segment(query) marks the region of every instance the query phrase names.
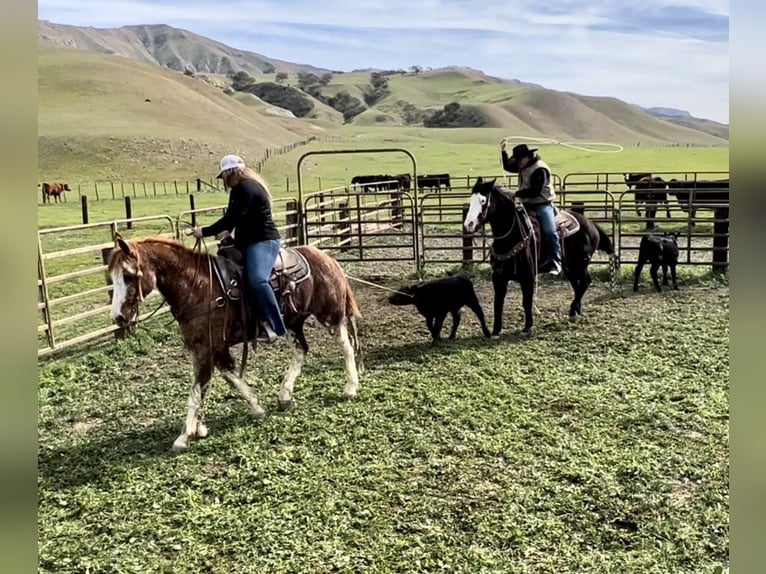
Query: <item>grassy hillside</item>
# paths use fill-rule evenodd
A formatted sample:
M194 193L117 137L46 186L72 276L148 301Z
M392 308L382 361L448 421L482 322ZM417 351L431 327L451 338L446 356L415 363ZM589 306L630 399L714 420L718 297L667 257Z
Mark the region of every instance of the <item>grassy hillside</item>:
M96 179L135 177L138 173L146 179L158 178L162 179L195 171L201 163L209 164L227 152L239 153L246 157L259 157L266 149L325 134L324 130L307 122L263 115L204 81L156 66L124 58L40 44L38 56L38 106L39 170L41 179L83 179L83 174Z
M231 72L245 71L253 75L278 71L290 73L305 72L321 73L327 71L313 66L283 61L252 52L237 49L188 31L161 24L151 25L125 26L111 29L71 26L42 21L38 21L38 39L46 43L108 54L114 54L155 64L183 72L188 69L194 72L227 74Z
M223 74L188 75L134 59L39 43L39 178L87 183L97 180L165 181L210 176L223 153L238 153L253 163L269 150L312 137L344 138L333 147L407 147L421 161L420 171L457 171L465 174L498 172L497 143L504 136L580 141L616 142L629 146L622 155L602 155L550 147L557 172L610 169L621 170L728 170L727 141L714 135L652 116L640 108L613 98L588 97L545 89L539 86L491 77L475 70L459 68L387 76L387 95L345 124L341 112L307 95L315 107L306 119L286 118L282 110L249 93L224 93L232 80ZM357 156L325 157L306 164L306 174L315 178L315 185L344 185L353 173L405 172L410 168L384 157ZM406 124L424 112L438 110L452 101L482 114L490 127L438 129ZM335 74L321 92L325 99L344 91L362 101L372 85L369 72ZM287 177L295 181L295 162L305 147L271 160L264 170L287 191ZM646 145L668 142L697 145L724 145L716 151L701 149L647 150L635 148L637 142ZM297 74L291 72L283 83L298 87ZM258 75L257 81L276 81L276 73Z

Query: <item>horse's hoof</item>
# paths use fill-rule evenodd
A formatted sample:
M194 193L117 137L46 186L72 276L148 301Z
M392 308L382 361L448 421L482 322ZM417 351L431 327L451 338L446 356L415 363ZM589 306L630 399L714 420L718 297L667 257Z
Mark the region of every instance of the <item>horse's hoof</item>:
M351 392L345 391L343 394L343 400L346 401L351 401L357 398L357 393L355 392Z
M535 329L534 327L530 327L522 330L521 333L522 336L530 337L530 336L534 335Z
M187 436L183 435L177 438L174 442L171 448L171 451L176 454L184 452L189 449L189 441Z
M251 416L257 420L261 420L265 418L266 413L264 409L259 405L256 406L251 408Z
M568 318L569 322L572 323L577 321L577 315L575 314L571 314Z
M294 405L293 399L284 400L280 399L278 399L278 407L280 411L286 411L291 409L295 406Z
M209 435L209 431L206 425L202 423L198 423L197 428L196 436L200 438L205 438Z

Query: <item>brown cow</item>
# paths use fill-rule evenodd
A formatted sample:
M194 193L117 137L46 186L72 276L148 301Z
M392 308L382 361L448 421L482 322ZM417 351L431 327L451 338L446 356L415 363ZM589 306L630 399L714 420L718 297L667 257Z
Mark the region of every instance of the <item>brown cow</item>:
M54 182L52 183L42 183L43 199L43 203L50 203L51 197L55 198L55 202L66 201L65 191L72 191L67 183L59 182Z

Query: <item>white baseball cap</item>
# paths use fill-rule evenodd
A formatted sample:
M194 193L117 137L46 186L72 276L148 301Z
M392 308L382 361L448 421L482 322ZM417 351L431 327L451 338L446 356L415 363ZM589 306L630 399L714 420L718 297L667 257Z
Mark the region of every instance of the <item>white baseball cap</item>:
M234 168L241 167L245 167L245 162L241 157L234 155L225 155L220 162L220 171L217 178L221 178L224 171Z

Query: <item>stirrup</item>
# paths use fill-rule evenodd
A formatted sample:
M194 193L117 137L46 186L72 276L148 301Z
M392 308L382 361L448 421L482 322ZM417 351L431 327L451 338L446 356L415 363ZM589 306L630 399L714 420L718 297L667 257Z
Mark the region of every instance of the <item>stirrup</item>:
M279 337L264 320L258 325L258 329L256 337L256 341L265 343L270 344L274 343Z

